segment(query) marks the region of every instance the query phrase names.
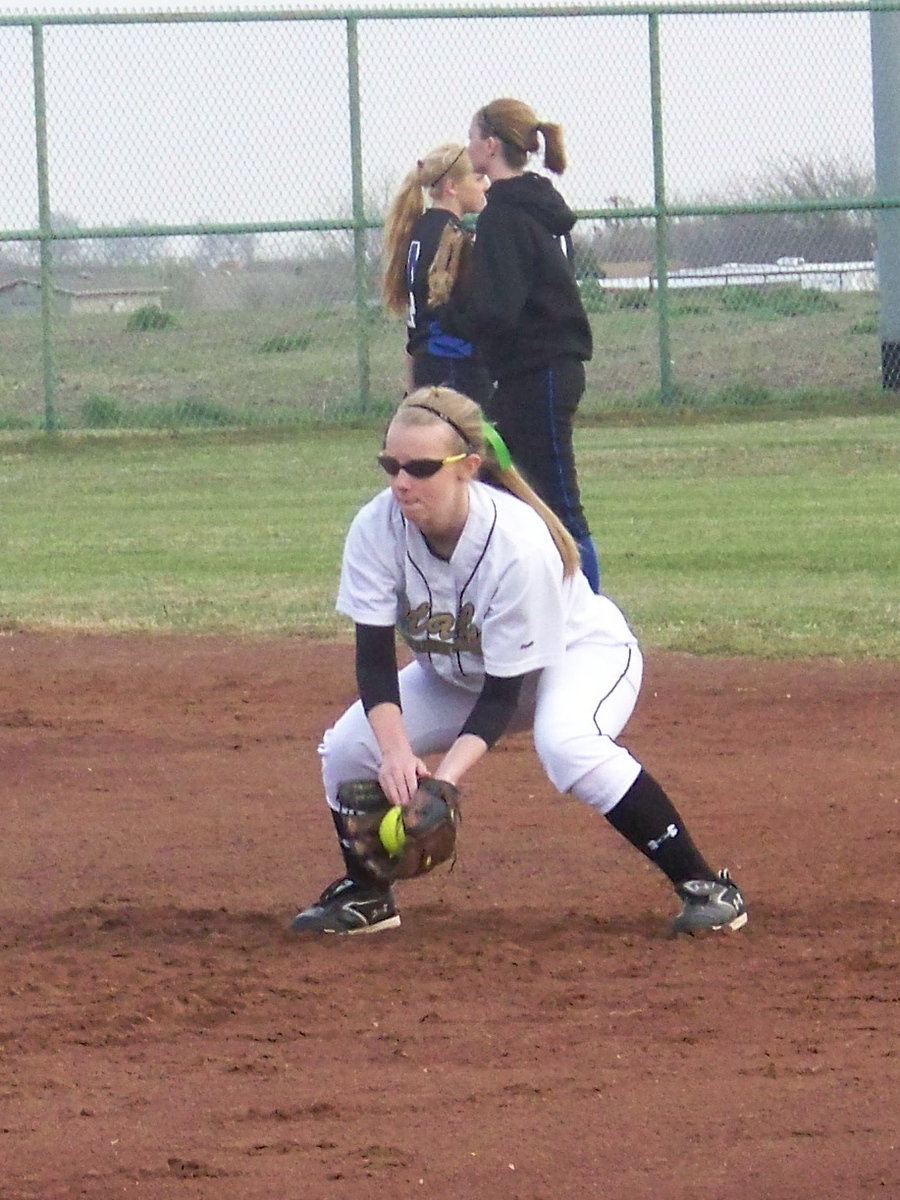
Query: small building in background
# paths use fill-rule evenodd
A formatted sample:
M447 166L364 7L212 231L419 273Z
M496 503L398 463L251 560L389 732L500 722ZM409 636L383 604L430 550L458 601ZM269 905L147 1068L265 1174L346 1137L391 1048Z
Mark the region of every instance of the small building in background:
M168 289L164 287L150 288L101 288L85 290L75 290L63 288L54 288L54 300L59 312L75 314L98 314L102 313L129 314L145 306L154 305L161 307Z
M169 288L162 286L131 286L125 283L114 284L95 280L89 277L60 283L53 288L54 305L57 312L76 315L87 314L128 314L148 305L162 306ZM37 311L41 306L41 283L37 280L22 277L8 280L0 279L0 315L7 313Z
M40 290L36 284L24 278L17 278L5 280L0 277L0 314L24 311L33 311L40 308Z

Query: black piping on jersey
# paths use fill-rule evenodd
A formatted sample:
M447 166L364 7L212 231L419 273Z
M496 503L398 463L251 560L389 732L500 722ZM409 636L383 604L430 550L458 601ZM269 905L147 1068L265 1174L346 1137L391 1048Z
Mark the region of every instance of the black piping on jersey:
M482 563L486 554L496 528L498 517L496 504L491 500L493 511L493 519L489 530L485 538L482 550L467 579L460 590L457 600L457 615L461 609L465 593ZM406 557L411 565L419 575L427 590L430 610L432 602L432 592L428 579L407 548ZM466 672L462 662L461 654L458 650L455 654L457 667L461 675L465 676ZM433 659L431 650L426 650L429 660ZM406 518L401 515L404 527L406 526Z
M429 581L423 570L415 561L407 548L406 556L410 564L418 574L424 584L427 591L429 603L429 611L431 610L432 602L432 593ZM432 659L432 651L426 651L430 662ZM401 516L404 526L406 525L406 519Z
M598 721L598 713L603 704L614 692L618 686L622 683L626 676L630 667L633 651L632 647L628 646L627 655L625 666L616 680L604 695L599 700L592 715L592 719L598 734L602 737L611 736L604 733Z
M482 563L486 554L496 528L498 517L497 507L492 497L491 502L493 510L493 519L481 552L468 577L460 591L458 599L458 611L462 606L465 593ZM460 671L463 671L460 655L457 653L457 661Z

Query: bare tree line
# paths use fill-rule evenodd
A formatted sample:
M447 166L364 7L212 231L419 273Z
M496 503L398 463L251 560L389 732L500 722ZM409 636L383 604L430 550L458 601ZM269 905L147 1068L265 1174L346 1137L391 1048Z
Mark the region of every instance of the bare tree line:
M134 237L67 239L54 242L54 261L61 270L73 272L137 271L168 285L173 303L187 307L201 302L210 289L201 282L213 275L223 279L220 291L234 303L287 305L303 301L314 302L317 294L332 299L353 297L354 278L351 240L345 233L301 235L292 251L277 253L257 234L208 233L181 240L135 233ZM824 212L744 213L676 218L671 221L669 243L673 265L702 268L733 262L773 262L785 257L825 262L869 261L874 253L874 221L870 210L841 209ZM772 167L762 179L735 187L728 195L703 197L694 203L708 205L789 204L864 198L874 193L873 173L847 160L794 160ZM655 254L655 229L653 219L613 218L577 226L576 243L578 274L602 276L616 264L653 262ZM0 271L8 275L37 268L38 243L19 243L0 250ZM378 292L380 231L372 230L367 238L372 296ZM56 230L78 233L78 218L60 212L53 217ZM626 197L607 198L612 207L639 207ZM232 276L241 281L230 286L223 281ZM128 223L138 229L143 223L136 219Z
M874 250L874 223L871 211L847 209L823 212L745 213L717 216L681 217L671 221L669 240L670 252L680 265L701 268L729 262L774 262L783 257L796 257L811 261L871 261ZM728 195L699 197L694 203L711 206L789 205L870 197L874 191L874 173L849 160L828 159L817 161L797 158L772 167L763 178L734 188ZM601 274L605 263L652 261L655 251L653 221L611 219L598 225L591 236L580 235L578 250L585 269ZM638 207L625 197L610 197L614 207Z

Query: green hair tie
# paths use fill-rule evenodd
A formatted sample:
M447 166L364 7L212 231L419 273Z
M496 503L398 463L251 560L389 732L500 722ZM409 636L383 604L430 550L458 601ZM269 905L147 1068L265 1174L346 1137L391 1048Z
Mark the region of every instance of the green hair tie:
M512 462L510 452L498 430L490 423L484 420L483 425L484 439L491 448L501 470L508 470L512 468Z

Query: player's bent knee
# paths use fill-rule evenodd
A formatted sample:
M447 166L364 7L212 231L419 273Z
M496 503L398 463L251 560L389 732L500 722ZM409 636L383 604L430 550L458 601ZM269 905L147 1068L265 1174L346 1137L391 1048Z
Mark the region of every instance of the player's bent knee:
M364 715L361 726L352 708L333 726L327 730L318 749L321 763L322 775L327 800L332 809L337 807L337 791L343 779L376 778L379 762L376 745Z
M535 740L535 747L543 767L550 781L560 793L569 793L603 813L609 811L621 798L632 784L640 771L640 765L626 748L605 737L580 735L564 740Z
M569 790L578 799L588 804L604 816L608 814L628 792L641 770L640 764L628 754L627 758L618 758L591 772L575 782Z

